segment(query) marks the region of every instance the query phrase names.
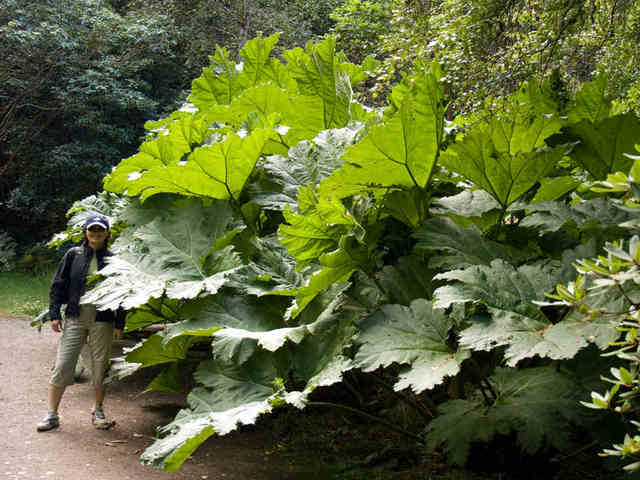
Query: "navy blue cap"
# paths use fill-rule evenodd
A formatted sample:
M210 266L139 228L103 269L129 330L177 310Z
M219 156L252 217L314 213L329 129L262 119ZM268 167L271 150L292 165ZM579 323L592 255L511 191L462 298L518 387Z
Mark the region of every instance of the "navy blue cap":
M88 229L96 225L100 226L106 230L109 230L109 221L107 217L101 214L92 214L87 217L85 224L85 229Z

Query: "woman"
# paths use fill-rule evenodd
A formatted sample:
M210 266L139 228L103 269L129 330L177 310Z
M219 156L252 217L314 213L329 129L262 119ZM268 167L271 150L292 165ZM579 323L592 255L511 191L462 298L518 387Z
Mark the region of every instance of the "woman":
M75 366L83 346L87 344L90 354L88 360L92 383L95 389L95 403L92 413L92 422L96 428L105 429L115 424L106 420L103 408L103 401L105 396L104 373L110 357L112 340L120 338L124 325L124 312L99 311L92 305L78 304L85 291L86 281L91 274L104 267L105 258L112 255L107 246L110 235L108 218L100 214L92 214L86 220L84 228L84 239L82 245L69 249L61 261L51 286L50 295L50 306L51 328L57 333L62 332L57 353L56 362L50 382L48 403L49 411L46 417L37 424L37 431L47 431L59 426L58 408L66 387L74 383ZM61 319L61 304L66 304L64 328Z

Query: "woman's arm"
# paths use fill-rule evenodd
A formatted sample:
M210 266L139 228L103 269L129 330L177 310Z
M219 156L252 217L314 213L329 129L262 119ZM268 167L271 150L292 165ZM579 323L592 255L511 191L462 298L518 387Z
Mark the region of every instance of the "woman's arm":
M70 277L71 264L73 260L73 249L69 249L60 262L50 288L50 297L49 310L52 321L59 321L61 318L61 306L67 303L68 299L68 292Z

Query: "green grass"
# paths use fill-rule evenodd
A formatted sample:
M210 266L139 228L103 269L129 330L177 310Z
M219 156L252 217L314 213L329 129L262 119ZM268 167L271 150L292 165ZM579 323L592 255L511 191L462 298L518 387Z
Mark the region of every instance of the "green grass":
M34 317L44 309L48 307L49 288L54 272L46 273L37 275L17 272L0 272L0 314L7 316Z

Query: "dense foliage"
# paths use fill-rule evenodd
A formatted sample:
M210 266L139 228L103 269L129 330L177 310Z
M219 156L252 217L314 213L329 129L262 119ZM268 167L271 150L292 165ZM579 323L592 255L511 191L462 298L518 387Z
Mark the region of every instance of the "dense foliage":
M158 12L165 12L177 30L178 49L184 62L181 71L187 81L201 74L201 67L209 66L207 60L216 44L223 45L235 56L247 40L261 34L266 35L281 32L280 46L287 48L302 45L311 39L325 34L333 25L328 15L345 0L243 0L239 1L217 0L191 1L122 0L112 2L120 12L130 15L137 15L141 12L151 16Z
M613 366L603 380L611 384L611 388L601 393L597 391L591 392L591 401L581 401L584 406L597 410L617 413L621 421L629 424L629 429L621 443L615 444L610 448L605 448L601 456L623 457L627 461L624 470L631 472L640 471L640 436L638 432L640 425L635 416L640 388L639 376L640 348L638 341L638 324L640 305L638 294L640 255L638 234L605 244L603 255L596 258L579 260L576 265L579 274L576 280L566 285L558 285L556 292L548 295L553 301L550 305L571 307L584 315L583 322L605 317L610 322L616 321L622 336L618 341L612 343L608 356L616 356L619 360L618 365ZM606 181L599 183L592 189L620 196L616 202L619 208L636 213L639 206L640 193L637 188L637 179L640 173L640 156L628 156L635 161L628 175L618 172L608 176ZM597 300L603 291L626 301L627 308L616 309L603 309ZM634 218L625 226L635 229L639 226Z
M120 160L134 153L144 133L143 123L169 112L182 102L191 79L199 75L216 43L227 45L235 55L246 40L261 31L268 33L282 31L289 47L326 32L331 27L327 14L340 3L336 0L314 1L173 2L85 0L77 2L0 0L0 50L3 60L0 70L0 224L23 247L47 238L64 225L64 213L72 202L100 190L102 177Z
M451 108L457 112L478 110L487 96L505 95L515 91L520 84L532 77L545 78L554 76L556 96L567 98L567 90L572 91L581 83L592 78L595 72L608 74L610 93L636 111L640 110L640 85L638 81L640 18L639 2L615 0L594 1L588 0L550 1L442 0L432 1L410 0L390 0L386 2L373 2L362 0L349 0L334 15L340 48L350 52L359 44L384 61L369 92L370 97L382 96L398 78L400 72L409 72L415 59L437 58L444 66L454 94Z
M112 247L118 256L100 273L103 279L84 299L102 309L122 306L128 310L127 327L130 331L159 322L167 327L131 349L113 369L118 377L152 365L167 365L148 389L181 390L178 374L193 349L211 348L210 357L198 365L188 407L180 412L141 458L172 472L208 437L227 433L287 404L300 408L313 404L315 391L345 381L345 372L394 375L393 390L406 392L432 422L414 425L413 435L426 433L428 448L443 447L452 463L463 464L474 444L513 434L523 452L570 446L572 425L594 425L579 403L600 375L598 353L619 337L617 317L585 315L564 305L539 305L548 293L576 279L574 261L596 255L605 243L629 235L636 227L636 212L620 209L611 194L591 191L588 183L631 168L640 122L634 114L619 114L607 96L603 77L587 84L561 109L550 85L527 82L497 110L477 116L472 124L444 119L448 104L440 65L417 63L411 74L393 87L385 107L372 109L355 101L352 89L377 67L371 58L356 66L336 52L334 38L283 52L282 61L270 55L279 39L277 35L247 41L236 63L225 48L218 48L209 68L193 82L189 102L164 120L147 123L149 135L136 154L123 160L105 179L105 192L76 204L67 231L56 237L56 243L77 235L88 211L100 211L112 217L118 237ZM603 311L625 311L633 299L606 290L591 303Z
M59 223L70 202L99 190L103 177L119 159L134 152L143 132L142 124L171 106L182 87L176 74L178 70L174 52L175 42L165 17L123 17L116 14L101 0L87 0L79 2L25 2L17 0L3 0L0 10L0 35L3 39L1 50L3 61L0 71L0 137L2 141L0 187L0 218L2 223L16 238L28 243L46 238Z

